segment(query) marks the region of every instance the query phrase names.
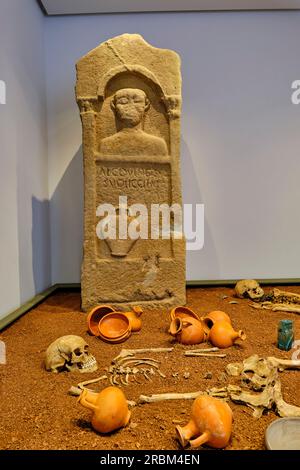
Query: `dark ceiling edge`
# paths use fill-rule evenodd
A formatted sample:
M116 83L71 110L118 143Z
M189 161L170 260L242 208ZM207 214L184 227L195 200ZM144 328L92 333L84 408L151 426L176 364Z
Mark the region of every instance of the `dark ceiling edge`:
M43 14L46 16L51 16L49 15L48 14L48 13L43 3L42 4L42 0L36 0L38 4L38 5L41 9Z
M43 0L36 0L44 15L50 17L55 17L78 16L85 16L108 15L115 15L120 14L124 15L131 14L154 13L214 13L223 12L221 13L228 12L269 12L292 11L299 11L300 7L298 8L292 8L270 9L261 9L251 10L247 9L221 10L175 10L155 11L151 10L122 12L123 11L117 12L109 12L87 13L80 13L50 14L48 13L42 1Z

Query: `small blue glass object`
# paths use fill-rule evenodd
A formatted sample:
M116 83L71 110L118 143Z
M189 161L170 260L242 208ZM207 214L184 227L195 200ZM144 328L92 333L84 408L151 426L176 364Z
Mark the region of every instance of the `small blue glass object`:
M294 330L293 321L291 320L283 319L285 320L280 320L278 326L278 345L277 343L278 348L282 350L289 351L292 347L294 340Z

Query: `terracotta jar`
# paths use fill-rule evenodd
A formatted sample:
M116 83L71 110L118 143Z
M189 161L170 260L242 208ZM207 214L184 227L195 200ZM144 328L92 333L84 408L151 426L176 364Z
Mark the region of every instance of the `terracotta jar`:
M183 306L178 306L174 308L173 308L170 313L171 319L172 320L176 318L181 318L190 317L200 320L200 317L191 309L187 307Z
M202 323L203 321L203 326L207 334L210 330L216 321L226 321L231 324L231 320L229 316L225 312L221 311L212 311L204 317L201 318Z
M205 339L205 333L202 325L200 321L192 317L188 317L180 318L177 317L172 320L169 331L171 335L175 337L178 342L183 344L190 345L202 343Z
M130 336L131 332L130 322L126 315L122 312L112 312L102 317L98 325L99 337L103 340L107 342L114 343L119 343L124 341Z
M185 427L176 426L176 430L177 436L183 448L189 443L194 448L198 447L204 444L216 448L225 448L230 439L232 427L232 411L228 404L216 398L207 396L198 396L195 400L192 406L191 415L191 419Z
M87 316L87 321L88 329L89 333L95 336L99 336L99 332L98 325L102 317L109 313L114 312L114 308L108 305L99 305L90 310Z
M97 431L101 433L108 433L127 425L130 419L131 414L128 407L125 395L119 388L111 386L104 389L99 393L92 392L87 390L83 390L78 400L81 405L93 411L93 415L91 421L92 427Z
M140 317L143 312L144 311L140 308L142 307L135 306L134 308L133 306L133 311L128 312L124 312L124 315L129 319L130 323L131 331L134 332L140 331L142 326L142 322L140 318Z
M236 331L233 328L227 321L217 321L213 326L210 331L209 335L209 339L211 343L215 346L219 348L227 348L233 345L238 339L245 340L246 336L242 330Z

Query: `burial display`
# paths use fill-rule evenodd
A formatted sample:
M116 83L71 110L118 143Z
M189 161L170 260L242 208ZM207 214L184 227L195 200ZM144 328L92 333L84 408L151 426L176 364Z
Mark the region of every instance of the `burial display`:
M185 242L182 230L180 164L180 133L181 81L179 56L173 51L155 48L145 42L141 36L134 34L125 34L102 43L77 62L76 98L80 109L83 131L84 179L84 251L81 282L82 290L82 309L87 310L99 304L109 304L115 308L131 308L136 305L154 308L185 304Z

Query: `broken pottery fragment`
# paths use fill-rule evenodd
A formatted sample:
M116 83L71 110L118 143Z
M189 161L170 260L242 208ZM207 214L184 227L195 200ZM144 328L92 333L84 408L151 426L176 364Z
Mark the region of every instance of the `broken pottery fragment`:
M175 319L176 318L181 318L190 317L200 320L200 318L197 313L194 312L191 308L184 306L178 306L174 308L173 308L170 313L171 320Z

